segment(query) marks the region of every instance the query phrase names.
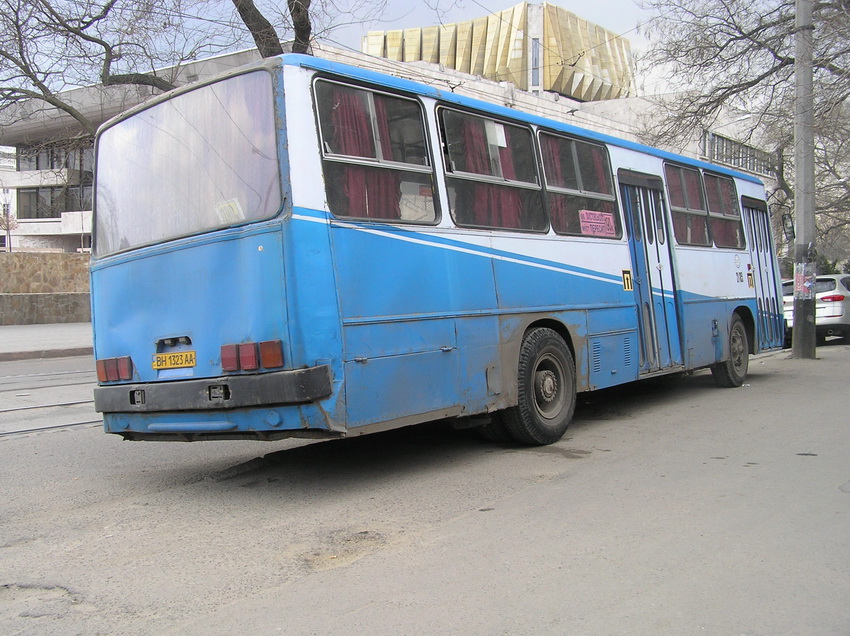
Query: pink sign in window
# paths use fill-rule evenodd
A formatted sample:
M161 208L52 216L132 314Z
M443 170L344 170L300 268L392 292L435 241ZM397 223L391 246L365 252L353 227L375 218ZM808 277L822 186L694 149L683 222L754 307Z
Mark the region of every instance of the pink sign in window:
M615 224L614 215L611 213L588 210L579 210L581 231L583 235L607 237L616 237L617 234Z

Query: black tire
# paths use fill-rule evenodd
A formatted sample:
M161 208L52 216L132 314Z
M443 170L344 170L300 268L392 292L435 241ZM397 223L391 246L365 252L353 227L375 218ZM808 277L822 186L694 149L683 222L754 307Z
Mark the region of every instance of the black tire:
M728 359L711 367L711 372L716 383L723 388L729 388L740 387L743 383L748 372L749 352L748 336L742 320L734 313L729 332L729 355Z
M531 445L546 445L558 441L564 434L573 417L576 401L576 388L575 365L571 354L563 339L553 330L548 328L536 328L526 334L521 346L518 369L518 405L505 410L502 415L504 426L516 442Z

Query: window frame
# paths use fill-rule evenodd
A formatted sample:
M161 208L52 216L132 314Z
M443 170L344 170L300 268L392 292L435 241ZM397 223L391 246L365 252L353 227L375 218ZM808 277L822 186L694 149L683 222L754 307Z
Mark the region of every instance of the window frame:
M447 199L451 188L450 180L495 186L502 188L511 188L531 194L535 193L539 199L540 210L543 223L541 228L511 227L470 223L458 220L458 216L449 199L449 213L455 227L527 234L545 235L549 233L551 226L546 204L542 174L542 166L537 141L536 128L530 124L500 117L485 111L471 110L455 104L439 103L435 110L435 120L440 141L444 176L443 181L447 190ZM522 130L528 134L531 165L534 171L535 182L507 178L490 174L484 174L455 169L452 162L444 117L444 113L453 113L482 120L486 123L488 121ZM488 146L488 157L493 158Z
M68 190L70 186L44 186L21 188L17 188L17 207L16 218L23 222L36 222L59 221L63 213L75 211L68 209ZM23 196L35 194L35 209L29 204L22 204ZM43 210L47 210L47 215L40 214Z
M434 214L433 220L393 219L337 214L332 209L328 201L328 210L333 218L385 224L395 224L437 226L441 220L441 208L439 198L438 177L435 167L433 144L431 139L426 108L418 96L397 93L382 86L377 86L359 82L342 80L337 77L320 74L312 78L311 89L319 150L319 154L324 178L326 162L334 164L361 166L372 169L382 169L391 170L397 173L412 173L430 176L431 186L431 197ZM369 106L368 113L375 157L356 156L330 152L325 140L318 84L329 84L366 93ZM415 104L419 112L422 137L424 148L423 152L424 164L417 164L383 159L383 149L377 125L374 95L381 95Z
M714 248L714 242L711 230L710 218L702 170L698 168L678 163L665 161L663 165L664 179L671 223L673 231L672 236L677 246L703 248ZM706 228L706 243L684 242L679 239L676 230L676 214L682 215L686 218L702 218ZM703 209L690 207L690 196L684 176L685 170L695 173L699 181L699 190ZM675 205L671 191L668 169L676 169L686 207Z
M747 238L744 229L741 201L739 197L734 178L707 170L702 170L702 177L706 200L706 205L709 218L709 233L714 247L718 249L724 249L743 250L747 249ZM728 181L731 185L731 195L728 202L733 206L733 215L725 211L717 212L711 210L711 200L709 196L709 178L717 180L718 186L723 181ZM737 220L739 235L742 239L740 245L718 245L712 220L730 221ZM717 191L721 206L723 202L722 190Z
M545 195L545 211L553 232L557 235L577 238L598 239L606 241L620 241L626 236L622 211L618 201L616 180L612 168L609 149L607 145L591 141L587 139L543 128L538 128L536 138L540 153L539 161ZM616 236L605 236L559 231L553 222L550 205L550 193L560 196L608 202L613 206L617 232ZM543 135L570 142L575 171L577 189L554 185L550 185L547 173L546 158L543 152ZM607 173L610 194L603 193L585 189L577 147L578 143L601 149L605 162Z

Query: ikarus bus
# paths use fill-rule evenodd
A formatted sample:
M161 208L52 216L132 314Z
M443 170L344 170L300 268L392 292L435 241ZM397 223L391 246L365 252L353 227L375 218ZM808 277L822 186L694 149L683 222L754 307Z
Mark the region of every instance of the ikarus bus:
M108 431L132 440L278 439L288 437L343 437L452 417L480 428L485 437L546 445L562 437L574 413L576 394L670 373L709 368L722 387L742 385L750 355L783 345L781 296L764 186L753 176L384 74L306 56L285 55L159 96L107 123L96 136L95 228L91 280L95 354L99 378L94 401Z

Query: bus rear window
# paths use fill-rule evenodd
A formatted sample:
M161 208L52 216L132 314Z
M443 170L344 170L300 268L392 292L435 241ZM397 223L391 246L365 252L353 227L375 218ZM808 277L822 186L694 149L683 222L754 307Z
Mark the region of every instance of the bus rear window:
M272 216L281 208L281 192L274 119L274 104L271 74L261 71L237 76L184 93L139 112L105 130L98 138L95 216L95 254L99 256L144 245Z

